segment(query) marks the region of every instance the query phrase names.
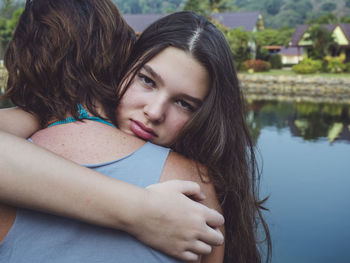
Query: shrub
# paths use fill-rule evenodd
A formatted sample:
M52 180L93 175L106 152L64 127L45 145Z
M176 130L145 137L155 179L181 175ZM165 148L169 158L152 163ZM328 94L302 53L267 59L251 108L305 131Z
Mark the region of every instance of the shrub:
M269 71L271 67L270 63L260 60L248 60L244 62L244 65L247 70L252 69L255 71L253 72L262 72Z
M272 54L274 55L270 55L269 60L270 65L271 63L271 68L274 69L281 69L282 67L282 60L280 55L278 54Z
M334 73L341 73L346 69L346 65L344 63L343 65L343 60L339 57L333 57L328 59L326 60L328 60L327 71L327 72Z
M345 68L344 72L349 72L350 74L350 62L345 64Z
M294 65L292 68L293 71L299 74L311 74L317 72L317 70L313 67L311 65L303 64L299 63L301 64Z
M319 60L315 60L308 58L304 58L298 65L294 65L292 68L293 71L299 74L310 74L315 73L321 70L322 68L323 61Z
M328 67L328 61L324 60L322 63L322 66L320 71L324 73L328 72L327 65Z
M260 47L258 47L256 51L256 55L255 59L260 60L267 61L269 57L269 51L267 49Z
M244 62L242 63L236 63L235 65L237 70L241 72L246 72L247 70L247 69Z

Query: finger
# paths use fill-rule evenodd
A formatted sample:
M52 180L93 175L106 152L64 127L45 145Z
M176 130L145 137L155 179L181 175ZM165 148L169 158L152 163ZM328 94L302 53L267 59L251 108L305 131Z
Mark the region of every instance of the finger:
M202 233L199 235L199 239L203 242L204 242L208 245L213 246L219 246L223 244L224 242L224 237L220 230L216 228L215 229L208 226L207 227L206 231Z
M197 254L201 255L205 255L210 254L212 250L212 246L211 246L204 242L199 240L198 240L194 242L192 246L189 250L194 253Z
M213 209L207 207L203 205L202 204L204 211L204 216L207 224L212 227L215 228L222 226L225 222L223 215L222 215L217 211Z
M198 255L193 252L189 251L185 251L182 253L180 258L185 261L197 261L199 259L199 255Z
M191 197L191 198L199 201L203 201L205 198L205 196L203 192L201 192L199 184L192 181L176 180L178 181L174 181L174 185L175 189L187 196Z

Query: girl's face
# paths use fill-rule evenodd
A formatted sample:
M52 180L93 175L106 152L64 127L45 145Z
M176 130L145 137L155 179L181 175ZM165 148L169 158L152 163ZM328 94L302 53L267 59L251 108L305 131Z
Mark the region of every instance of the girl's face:
M193 114L201 105L209 90L209 77L204 67L187 53L177 48L168 47L144 65L136 75L123 97L117 111L117 119L119 128L127 133L159 145L168 146L172 144L176 139L183 127Z

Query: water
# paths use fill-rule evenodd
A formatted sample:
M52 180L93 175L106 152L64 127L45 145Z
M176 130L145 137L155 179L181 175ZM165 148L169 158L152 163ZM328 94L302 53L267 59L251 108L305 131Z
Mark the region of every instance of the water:
M12 106L11 102L7 100L4 100L0 98L0 109L3 108L7 108ZM0 91L0 95L1 97L1 93Z
M263 168L262 195L270 194L267 204L271 212L265 215L269 223L273 242L273 263L294 263L327 262L346 263L350 262L350 138L350 117L349 106L343 105L323 105L270 102L260 102L250 105L251 110L248 115L248 119L253 131L256 136L263 160ZM337 132L338 140L329 135L329 131L334 127L335 123L342 124L343 130ZM313 123L315 125L294 125L300 120L307 124Z
M247 119L251 130L256 140L262 156L263 164L262 196L270 195L267 205L270 210L266 215L270 228L273 241L273 263L350 263L350 129L350 105L296 103L278 102L256 102L250 104ZM0 107L6 107L10 105L3 102Z

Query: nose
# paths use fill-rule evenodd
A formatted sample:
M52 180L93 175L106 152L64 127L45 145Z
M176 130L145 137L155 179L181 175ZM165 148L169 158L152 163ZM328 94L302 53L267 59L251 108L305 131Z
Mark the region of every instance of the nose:
M164 121L166 116L166 112L167 104L165 99L159 96L155 98L154 98L147 103L144 107L144 113L147 119L152 122L155 123L160 123Z

